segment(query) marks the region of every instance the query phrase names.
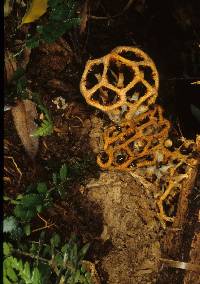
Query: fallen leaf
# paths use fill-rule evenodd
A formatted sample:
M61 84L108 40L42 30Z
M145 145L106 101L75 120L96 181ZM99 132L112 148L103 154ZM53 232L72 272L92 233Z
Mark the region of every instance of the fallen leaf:
M12 53L7 50L5 52L5 70L4 68L5 74L5 79L7 82L8 83L10 82L14 74L17 69L17 65L16 60Z
M25 70L30 60L31 50L30 48L26 47L25 47L22 54L22 59L19 63L19 67L24 69Z
M37 20L39 18L44 14L46 13L48 5L48 0L32 0L32 1L28 10L22 20L22 21L21 25L33 22Z
M13 8L13 1L11 0L8 0L4 1L4 17L5 17L9 16Z
M15 107L13 107L11 111L12 113L14 124L16 128L18 134L26 151L32 160L34 159L36 155L38 150L39 142L38 137L30 136L36 131L37 127L37 126L34 121L37 117L38 116L36 108L35 103L30 100L22 100L24 101L19 101Z

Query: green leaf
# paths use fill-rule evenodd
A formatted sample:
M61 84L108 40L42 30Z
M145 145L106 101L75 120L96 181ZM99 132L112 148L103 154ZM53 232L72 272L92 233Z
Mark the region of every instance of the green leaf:
M27 39L25 43L28 48L32 49L38 47L40 42L39 39L38 39L34 37L33 37L29 39Z
M48 264L40 263L38 265L38 269L40 273L41 281L42 284L51 283L50 278L52 274L52 272L49 265Z
M37 212L40 213L42 212L43 208L43 206L42 205L38 205L36 208Z
M81 283L79 282L80 276L80 270L77 270L74 277L74 283Z
M69 244L64 244L66 245L62 246L61 251L63 254L66 253L68 253L69 248Z
M44 249L43 250L43 254L46 258L46 256L50 256L51 254L50 255L51 249L49 245L45 245Z
M32 135L33 136L47 136L53 133L53 122L50 120L44 119L41 124L34 132Z
M30 267L29 263L26 261L24 266L23 275L24 273L24 278L28 280L31 278Z
M33 271L31 280L33 284L41 284L42 283L41 280L41 275L39 270L36 266Z
M91 281L91 276L90 272L86 272L85 274L85 278L89 281Z
M18 278L15 272L11 266L9 267L7 267L7 274L11 281L12 280L14 282L18 281Z
M84 275L87 271L83 265L81 265L81 269L80 267L82 273L84 273Z
M11 243L3 242L3 254L6 256L10 255L12 252L13 247L12 247Z
M44 195L47 191L47 187L46 183L42 182L41 182L39 183L38 183L37 187L37 191L40 193L44 193Z
M31 234L31 228L30 223L26 224L24 227L24 231L27 237L28 236Z
M59 246L61 239L60 241L60 236L57 234L55 234L51 239L50 241L52 246L57 247Z
M74 244L73 249L73 255L74 265L77 260L77 256L78 250L77 244Z
M56 254L55 259L54 257L54 262L55 260L56 264L58 267L62 267L63 263L63 258L60 254Z
M18 260L18 262L16 258L13 258L13 267L18 270L21 271L23 270L23 263L21 259Z
M10 198L9 197L4 195L3 198L4 201L10 201L12 199Z
M13 216L8 216L10 217L6 217L3 221L3 232L6 233L10 233L15 230L17 229L18 222L17 221L15 217Z
M85 244L79 252L79 256L80 260L82 260L86 254L89 248L90 244L88 243L86 244Z
M36 254L38 251L39 244L33 243L31 245L30 252L31 254L36 255Z
M18 194L16 200L21 200L23 198L23 194L19 194L19 196Z
M43 200L42 202L42 196L41 194L37 194L31 193L33 194L24 195L21 201L21 204L24 205L22 206L26 208L35 207L38 205L42 204Z
M60 177L61 181L65 181L68 173L68 170L66 164L63 164L60 169Z
M3 275L3 284L12 284L5 275L4 277Z
M35 209L30 210L20 205L18 205L14 208L14 212L15 216L23 220L24 221L28 221L32 219L32 218L36 216L36 212L37 213Z

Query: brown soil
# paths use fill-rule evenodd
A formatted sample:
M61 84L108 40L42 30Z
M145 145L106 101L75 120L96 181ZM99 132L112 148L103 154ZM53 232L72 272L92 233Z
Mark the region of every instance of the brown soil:
M128 173L106 172L101 174L99 179L93 179L86 185L85 189L88 199L97 204L103 215L103 231L100 238L105 241L111 240L112 247L106 256L103 257L98 265L107 275L106 283L122 283L126 284L130 283L155 283L158 271L158 261L161 254L160 247L160 241L162 230L160 227L160 223L156 218L156 208L152 193L149 189L146 189Z

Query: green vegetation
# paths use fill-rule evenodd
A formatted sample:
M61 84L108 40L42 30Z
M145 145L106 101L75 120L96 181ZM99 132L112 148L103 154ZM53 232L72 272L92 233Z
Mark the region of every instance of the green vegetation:
M79 242L73 234L67 243L62 244L60 235L55 233L50 236L45 234L43 229L38 240L32 240L32 232L31 223L38 214L53 206L53 202L56 197L56 199L66 196L64 191L68 176L68 169L64 163L58 173L53 173L52 181L49 188L44 182L39 182L36 186L32 185L28 187L26 193L18 195L15 200L5 197L4 200L9 202L14 206L13 211L13 215L5 217L3 223L3 230L6 240L3 244L3 252L4 256L3 265L3 272L4 284L14 283L27 284L43 284L53 281L52 283L64 283L68 284L85 283L91 283L90 278L90 274L82 267L82 262L89 248L89 244L85 244L81 249Z
M48 9L48 14L46 22L36 26L36 31L34 35L28 34L26 42L26 46L30 48L34 48L39 46L40 42L52 43L60 37L65 33L80 23L80 18L76 16L77 0L49 0L48 3L49 8Z
M54 283L62 283L71 284L82 283L87 284L91 283L90 274L83 268L82 262L90 246L86 243L81 249L74 235L70 240L62 246L59 234L55 234L50 238L49 242L45 242L45 233L42 232L38 241L30 241L26 247L26 248L18 244L18 249L14 249L14 245L9 242L3 242L3 249L4 258L3 263L3 278L4 284L18 283L23 284L41 284L49 283L50 279ZM27 261L22 261L22 257L26 257Z
M53 122L51 117L50 112L43 103L42 103L40 98L38 94L34 93L33 95L33 99L36 103L38 109L43 113L44 117L40 125L37 129L33 134L33 136L47 136L52 134L53 132L53 126L54 128Z
M31 220L37 216L37 214L42 212L48 208L53 207L53 200L60 197L60 198L64 197L65 193L64 189L67 181L67 167L64 163L60 169L59 173L53 173L53 176L51 184L52 185L48 188L45 182L39 182L36 186L32 185L29 186L25 194L19 194L15 200L13 200L5 196L4 199L6 201L10 201L10 203L14 205L13 216L7 216L4 220L3 225L3 229L4 233L9 233L13 239L20 239L23 235L24 232L27 236L31 234L31 229L30 224Z

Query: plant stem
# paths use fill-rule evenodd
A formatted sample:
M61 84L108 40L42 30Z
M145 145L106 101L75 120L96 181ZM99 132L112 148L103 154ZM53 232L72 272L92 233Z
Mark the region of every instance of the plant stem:
M42 257L32 255L32 254L25 252L23 252L19 250L13 249L13 251L14 253L29 257L36 260L39 260L47 264L51 263L49 262L51 261L47 259Z

